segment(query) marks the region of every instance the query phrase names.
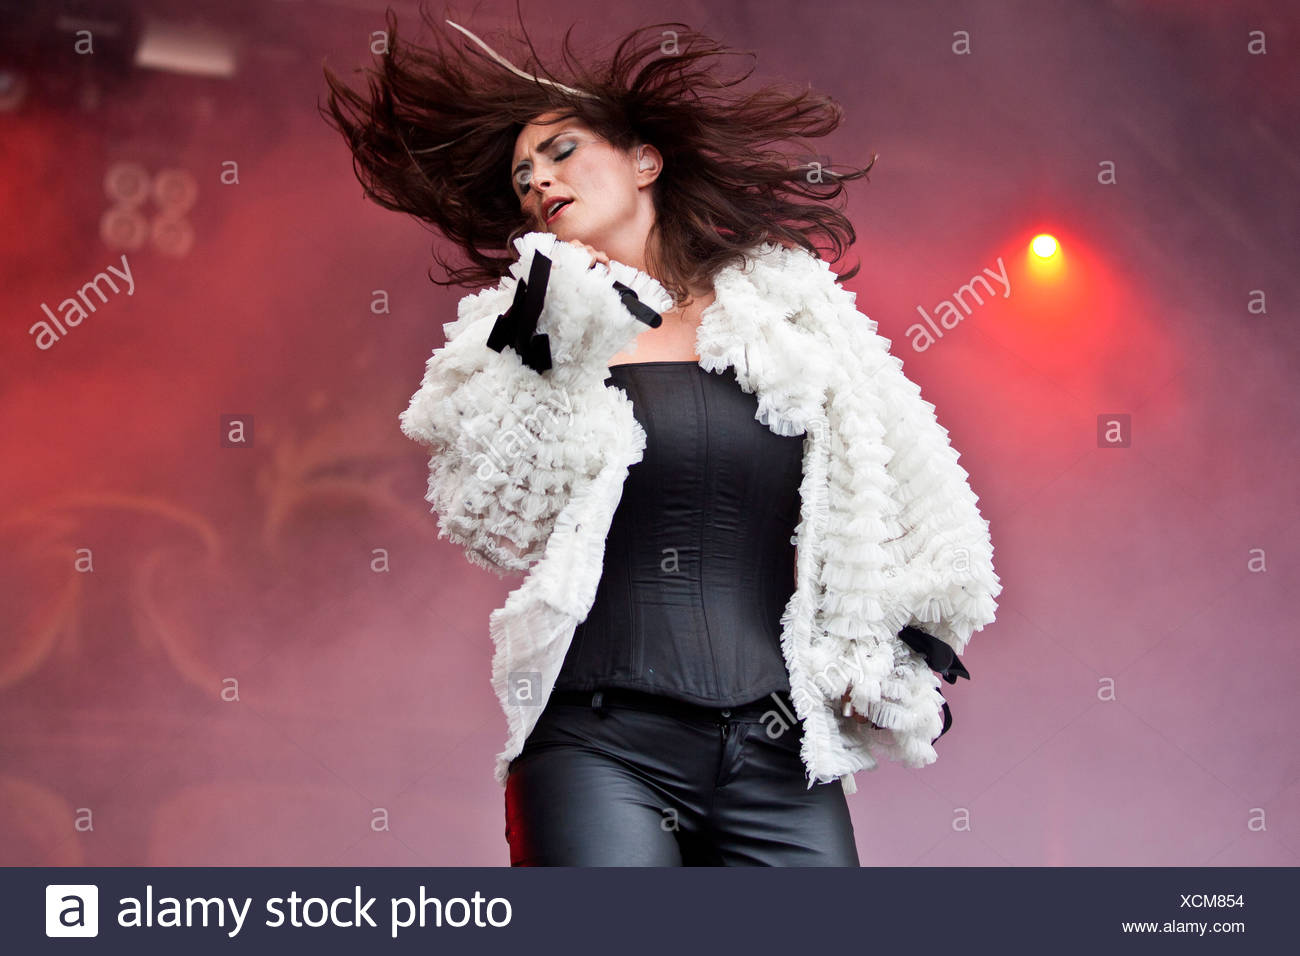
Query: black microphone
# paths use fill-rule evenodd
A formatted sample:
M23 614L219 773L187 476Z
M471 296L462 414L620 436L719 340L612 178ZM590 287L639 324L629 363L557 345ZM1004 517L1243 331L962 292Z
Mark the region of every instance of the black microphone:
M617 290L624 305L635 318L654 329L662 325L662 316L648 306L643 303L632 289L619 281L615 280L612 285Z

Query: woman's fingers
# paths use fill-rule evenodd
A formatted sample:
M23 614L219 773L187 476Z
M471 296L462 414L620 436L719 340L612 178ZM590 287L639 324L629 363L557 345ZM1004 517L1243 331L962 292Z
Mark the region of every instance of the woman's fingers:
M869 723L873 727L879 730L883 728L871 721L869 717L860 714L854 710L849 702L852 687L851 683L843 695L841 699L844 706L842 712L844 716L852 716L858 723Z
M569 240L569 243L587 252L592 258L589 268L594 267L597 261L609 266L609 258L607 254L577 239Z
M842 712L844 716L850 716L860 723L864 723L869 722L869 718L856 712L852 707L849 701L851 693L851 684L841 699L843 705Z

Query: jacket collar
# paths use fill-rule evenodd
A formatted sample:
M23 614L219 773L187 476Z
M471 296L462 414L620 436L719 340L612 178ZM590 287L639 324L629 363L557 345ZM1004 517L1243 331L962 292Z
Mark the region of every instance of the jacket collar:
M696 342L700 365L711 372L733 368L742 390L758 394L758 419L779 435L800 435L823 415L828 366L834 360L825 342L797 320L815 306L816 297L828 275L809 263L818 261L803 249L788 249L768 242L752 249L744 265L732 265L720 271L714 279L715 301L703 310Z

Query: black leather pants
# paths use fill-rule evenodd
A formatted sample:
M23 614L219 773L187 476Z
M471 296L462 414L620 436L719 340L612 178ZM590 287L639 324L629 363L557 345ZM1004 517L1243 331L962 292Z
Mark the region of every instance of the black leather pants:
M512 866L673 866L690 865L859 866L851 818L840 782L807 786L799 751L803 725L788 719L789 728L780 733L775 697L724 710L683 703L666 698L611 689L596 693L553 693L519 756L512 760L506 786L506 831ZM788 695L782 696L792 716Z

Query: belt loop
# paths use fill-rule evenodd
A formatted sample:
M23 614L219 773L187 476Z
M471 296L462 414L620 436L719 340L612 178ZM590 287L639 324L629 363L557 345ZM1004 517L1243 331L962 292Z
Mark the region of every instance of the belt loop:
M603 695L603 690L595 690L592 696L591 703L592 708L599 713L604 714Z

